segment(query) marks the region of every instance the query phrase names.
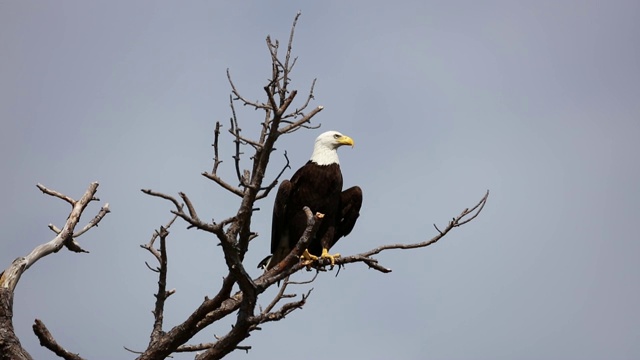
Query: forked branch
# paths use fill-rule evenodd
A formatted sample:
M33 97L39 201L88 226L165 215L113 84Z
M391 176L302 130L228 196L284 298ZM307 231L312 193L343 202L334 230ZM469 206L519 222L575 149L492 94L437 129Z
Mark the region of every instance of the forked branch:
M25 271L40 259L50 254L58 251L64 246L72 248L71 251L80 247L74 240L74 230L80 219L80 217L88 204L97 198L94 197L98 187L98 182L93 182L89 187L83 196L79 200L75 200L65 195L38 184L38 188L45 193L59 198L73 204L72 210L69 215L65 224L54 239L35 248L27 256L16 259L2 274L0 278L0 287L8 288L13 291L19 280L21 275ZM102 207L99 213L78 235L85 233L91 227L96 226L108 212L110 212L108 203Z
M48 242L35 247L27 256L16 258L0 275L0 330L0 352L5 358L18 359L30 359L29 354L23 349L14 332L12 320L13 312L13 301L14 291L23 273L39 260L46 256L59 251L63 246L74 252L85 252L74 238L83 234L93 227L97 226L110 210L107 202L98 213L82 230L75 232L74 231L79 222L81 216L90 202L99 200L95 197L99 183L95 182L90 184L82 197L78 200L39 184L37 186L43 193L61 199L73 206L64 225L61 229L52 224L48 225L56 234L55 238ZM48 348L58 355L66 359L82 359L77 355L66 351L56 342L41 321L36 320L33 328L42 345Z
M157 269L149 268L153 271L158 273L158 290L155 295L156 299L155 306L153 311L154 319L154 323L150 338L150 347L154 344L163 333L164 307L166 299L170 296L175 293L175 289L170 290L166 290L168 264L168 260L166 244L166 240L169 234L168 230L178 217L176 214L166 225L161 226L159 230L155 231L148 244L139 245L143 248L147 250L155 257L159 264ZM158 238L160 239L160 245L158 249L153 245Z

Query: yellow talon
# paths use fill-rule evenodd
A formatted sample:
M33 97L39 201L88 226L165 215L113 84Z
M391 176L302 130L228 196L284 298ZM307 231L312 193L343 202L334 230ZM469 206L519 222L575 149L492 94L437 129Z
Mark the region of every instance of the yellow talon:
M329 259L331 267L332 269L335 264L335 259L340 257L340 253L332 254L334 255L329 254L328 249L323 248L321 256L319 257L312 254L306 249L300 257L303 265L309 269L313 263L319 260L324 259Z
M322 253L320 257L322 259L326 259L327 257L330 261L332 269L333 268L335 264L335 259L340 257L340 254L338 253L332 255L328 253L328 249L323 248Z
M304 265L308 267L313 263L313 262L318 260L318 257L309 253L307 249L306 248L300 258L303 264Z

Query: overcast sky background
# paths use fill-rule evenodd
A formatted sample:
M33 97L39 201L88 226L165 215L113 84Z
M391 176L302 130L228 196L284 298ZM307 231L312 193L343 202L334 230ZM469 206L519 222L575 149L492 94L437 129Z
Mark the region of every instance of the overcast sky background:
M268 33L285 43L295 12L303 10L295 40L296 66L292 84L304 95L313 78L318 78L315 104L326 107L313 121L323 129L296 133L281 140L269 174L273 176L283 163L282 151L287 149L294 170L308 160L314 139L321 131L335 129L354 137L356 147L339 149L346 187L359 184L364 190L364 209L354 232L333 249L347 256L387 243L416 242L434 236L433 222L441 226L491 189L490 200L480 217L427 249L385 252L377 258L394 272L384 275L355 263L339 273L321 273L307 305L281 322L267 324L243 343L253 350L230 354L230 359L316 359L337 358L388 359L636 359L640 357L640 241L637 230L640 198L640 4L636 1L443 1L199 2L1 2L0 9L0 184L2 190L0 268L54 236L47 224L64 225L69 205L37 191L36 182L77 198L97 179L101 201L86 210L83 223L93 217L103 202L110 202L112 213L79 240L89 254L62 252L42 259L24 274L16 290L14 323L23 344L37 360L55 356L40 346L31 329L34 318L42 319L63 346L90 359L134 359L122 346L142 351L147 345L157 278L143 263L154 259L138 246L148 241L154 229L169 220L170 204L140 193L142 187L174 194L183 190L193 199L201 218L226 218L237 210L237 200L199 174L212 168L212 133L216 119L227 125L229 117L227 67L245 97L261 100L271 66L264 40ZM183 320L208 295L214 294L224 274L224 262L214 238L175 224L169 242L169 287L178 290L166 303L166 330ZM272 196L261 203L252 226L261 235L252 244L246 260L249 269L268 253ZM240 125L247 134L258 132L261 113L239 108ZM192 343L210 341L228 330L232 319L202 332ZM222 175L233 176L231 147L223 147Z

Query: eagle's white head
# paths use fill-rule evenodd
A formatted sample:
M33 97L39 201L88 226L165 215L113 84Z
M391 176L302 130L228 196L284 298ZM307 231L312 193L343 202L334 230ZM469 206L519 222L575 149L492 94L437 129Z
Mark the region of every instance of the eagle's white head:
M316 138L312 155L310 160L319 165L339 164L339 161L337 153L337 148L343 145L349 145L353 147L354 143L351 138L336 131L328 131L321 134Z

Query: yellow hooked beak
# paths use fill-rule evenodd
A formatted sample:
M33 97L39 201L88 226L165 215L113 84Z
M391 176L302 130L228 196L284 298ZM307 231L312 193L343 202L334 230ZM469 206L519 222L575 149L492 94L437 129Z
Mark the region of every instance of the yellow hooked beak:
M349 145L352 147L354 147L354 143L353 139L348 136L344 135L337 139L337 142L342 145Z

